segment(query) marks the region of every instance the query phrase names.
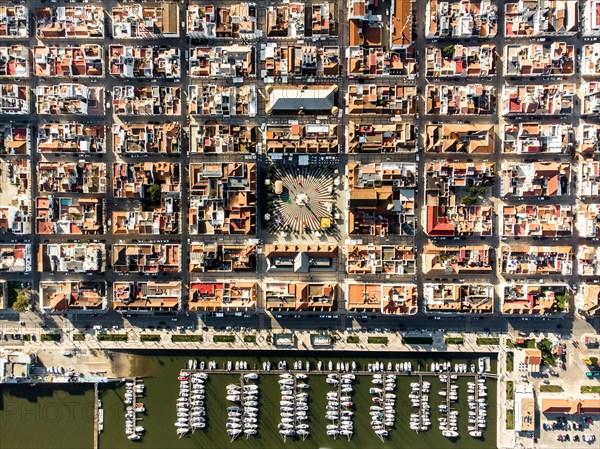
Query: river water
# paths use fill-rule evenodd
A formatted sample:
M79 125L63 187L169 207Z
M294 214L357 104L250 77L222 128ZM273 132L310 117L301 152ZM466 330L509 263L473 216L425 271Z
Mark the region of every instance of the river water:
M455 407L459 412L459 438L455 440L446 439L437 428L437 405L444 399L436 393L442 388L442 383L435 377L424 379L431 382L432 429L419 435L408 428L409 415L415 411L408 402L409 384L417 380L416 376L398 376L396 426L385 441L378 440L370 427L369 408L372 404L369 389L372 385L370 376L357 376L354 395L355 431L352 440L340 439L336 441L327 436L325 415L326 393L332 388L325 383L325 376L311 374L307 382L310 386L309 420L311 436L305 440L288 440L284 443L277 430L279 407L278 375L264 375L259 378L260 397L259 435L247 439L240 437L232 443L225 431L226 407L230 405L225 399L225 385L239 381L239 376L217 374L209 375L206 404L208 423L207 429L179 439L175 432L176 409L175 405L179 386L177 378L180 370L186 366L188 359L215 360L221 365L228 360L247 360L250 367L262 367L262 362L268 360L275 363L281 359L282 352L246 352L216 353L203 352L170 354L163 352L145 353L130 355L131 375L146 377L146 394L142 400L147 410L138 424L144 426L146 431L141 442L128 441L125 435L123 395L124 386L103 386L101 396L105 415L104 432L100 434L99 445L101 449L123 449L140 447L145 449L188 448L225 449L316 449L320 448L351 449L409 448L414 449L483 449L496 447L496 381L488 379L488 425L483 439L474 439L468 435L467 378L458 379L459 400ZM0 449L25 448L93 448L93 389L84 387L61 389L42 387L3 387L0 405ZM326 367L327 361L355 361L366 369L366 364L377 360L387 362L412 361L414 370L419 364L423 368L432 362L477 363L476 355L469 354L383 353L342 353L336 357L322 352L299 352L294 354L294 359L287 357L288 365L295 360L310 361L314 370L319 359ZM492 358L492 369L496 371L496 362ZM465 355L474 357L466 360Z

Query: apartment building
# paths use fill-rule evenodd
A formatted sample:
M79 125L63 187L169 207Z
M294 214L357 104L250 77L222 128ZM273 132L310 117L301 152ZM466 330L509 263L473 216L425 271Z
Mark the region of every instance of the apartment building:
M456 0L445 1L429 0L426 6L425 31L427 39L444 38L491 38L497 34L498 7L495 2L488 0L474 1L464 0L460 1Z
M496 106L496 89L492 86L477 84L455 85L438 85L428 84L426 91L426 100L425 113L439 115L488 115L494 113Z
M504 72L506 76L526 76L559 75L568 76L574 74L575 68L575 51L574 46L561 41L557 41L547 44L537 43L525 45L513 44L507 45L504 50Z
M9 273L30 273L32 264L31 257L31 244L0 244L0 272Z
M505 33L506 37L556 36L560 35L574 35L578 30L578 4L577 0L550 0L542 2L535 0L515 0L507 1L505 5Z
M53 195L49 195L45 197L36 198L36 224L35 229L38 234L75 234L98 235L104 233L105 208L105 199L100 198L82 197L71 197L65 196L57 197Z
M583 8L583 21L582 19L583 27L583 35L588 36L596 36L600 35L600 0L582 0Z
M416 314L418 310L417 299L417 287L413 284L367 284L348 282L346 284L346 295L345 308L350 313L374 313L388 315L412 315Z
M159 186L160 190L160 196L175 197L179 198L180 186L180 164L161 161L159 162L117 163L113 164L113 186L115 198L138 199L143 199L150 202L157 202L156 194L152 190L152 186Z
M55 39L59 38L68 39L102 39L105 37L104 22L104 14L102 5L94 5L86 4L79 5L53 6L37 8L35 12L36 36L41 39Z
M584 45L581 52L581 74L584 76L600 76L600 42ZM599 28L598 30L600 34L600 2L598 2L599 24L598 22Z
M484 314L493 313L494 290L492 285L488 284L471 283L467 284L458 284L450 283L446 284L434 283L424 283L424 296L426 311L430 313L455 313Z
M106 128L102 125L97 125L78 122L71 122L69 123L43 123L37 126L37 151L41 153L67 153L71 154L75 153L86 154L101 154L106 152Z
M581 161L578 166L577 196L596 196L600 195L600 162L589 160Z
M578 152L584 157L590 157L600 153L600 124L581 123L579 130L579 143Z
M182 293L181 282L177 281L164 282L162 281L119 281L113 283L113 309L121 313L161 313L170 312L175 313L179 311L181 306L181 297Z
M503 145L502 149L503 153L528 154L548 153L553 154L571 154L575 145L575 132L572 125L565 123L557 123L547 124L536 122L520 122L522 123L508 124L504 125L502 136Z
M502 273L506 275L571 275L573 271L573 248L570 246L546 246L512 245L502 244L500 248Z
M206 124L200 124L194 123L189 127L190 153L255 153L257 150L257 143L259 139L259 134L258 127L251 125Z
M268 38L300 38L304 37L304 28L305 22L304 3L296 2L298 3L291 2L273 6L268 6L266 11L267 21L267 32L266 34Z
M415 235L415 199L417 180L417 166L413 163L397 163L363 164L351 161L348 165L348 234L371 235L383 236L390 235Z
M580 237L594 239L600 239L600 204L578 204L576 210L576 216L577 230Z
M248 243L244 244L235 244L194 242L190 247L190 252L189 271L193 273L236 272L255 272L257 268L257 252L256 245Z
M193 115L214 115L226 117L235 116L248 116L252 117L256 116L257 100L256 89L254 85L232 86L225 86L213 84L207 85L190 85L188 92L188 112Z
M569 184L571 175L571 168L570 163L566 163L551 161L546 161L542 162L502 162L501 169L499 174L500 180L500 196L534 197L539 196L543 197L566 196L570 194L570 188Z
M571 206L567 205L541 205L524 204L513 206L503 206L501 210L500 220L500 228L502 236L507 236L516 237L521 236L538 238L541 237L551 238L558 237L567 237L571 236L573 231L574 219Z
M156 6L148 4L138 4L134 3L121 6L116 6L112 8L112 31L114 39L143 39L172 38L179 37L179 4L176 2L167 2L165 1Z
M65 281L53 282L40 281L40 296L41 307L43 311L50 314L79 313L95 313L107 308L107 286L106 282L76 280L78 281Z
M600 82L592 81L588 82L583 82L581 86L581 114L588 116L597 116L600 112Z
M2 5L0 8L0 39L5 38L9 38L13 39L18 38L29 38L29 11L27 7L20 5Z
M260 53L260 59L262 68L261 75L265 82L272 83L276 81L287 82L289 76L302 77L309 76L326 77L339 75L340 69L339 47L333 46L320 46L300 44L290 45L285 45L274 42L269 42L261 44Z
M233 282L191 282L189 288L188 308L190 312L215 312L213 311L226 312L253 311L256 309L257 287L255 282L231 281Z
M430 244L423 247L423 273L430 275L455 275L491 273L493 269L492 249L486 245L464 246L457 246L447 245L441 246Z
M337 284L310 282L267 282L264 289L265 303L266 310L270 311L285 312L332 312L338 310L337 288Z
M29 67L29 48L19 44L12 45L6 45L0 46L0 77L5 78L27 78L30 76ZM0 19L0 31L1 29L1 17ZM2 37L0 34L0 40Z
M495 176L495 164L490 162L456 162L439 160L427 163L425 168L426 178L426 233L434 237L449 237L465 235L474 235L487 236L492 235L492 222L493 208L488 199Z
M112 130L112 135L113 151L118 154L131 156L153 154L178 155L181 151L181 125L176 122L162 122L159 124L148 123L130 124L114 124Z
M600 276L600 247L596 247L584 245L580 245L577 255L577 268L578 266L577 274L584 276Z
M501 309L503 314L524 315L554 315L558 313L568 311L569 300L568 285L556 284L516 284L501 284L500 289Z
M24 115L29 114L30 108L30 92L28 86L13 84L0 84L0 114L13 115Z
M31 150L31 126L24 124L0 123L0 155L21 155L30 154Z
M575 84L551 84L547 85L520 85L504 86L503 95L502 115L506 116L521 115L525 114L530 115L549 115L570 114L573 110L575 90Z
M267 264L266 271L273 273L287 272L302 273L309 273L327 271L334 271L337 269L338 257L338 245L326 244L298 245L296 244L273 244L271 245L265 245L263 253Z
M176 86L136 86L128 85L124 86L113 86L112 99L115 114L120 115L164 115L168 116L179 115L181 112L181 88Z
M162 195L159 203L150 203L148 208L151 210L133 210L129 207L125 210L113 210L112 215L112 227L111 232L116 235L165 235L178 234L181 224L181 205L179 196L175 195L167 196Z
M427 124L425 128L425 152L430 153L455 153L478 154L493 154L495 146L495 126L491 124L442 123Z
M326 2L315 2L310 5L310 15L306 21L305 28L305 36L315 39L320 39L339 36L339 29L338 8L336 3L324 1Z
M192 77L201 77L234 78L239 79L249 77L256 76L256 55L254 46L234 44L236 45L205 47L195 47L190 49L189 58L189 75Z
M346 272L349 274L384 274L388 275L393 274L401 275L416 274L416 254L414 246L390 245L360 244L351 244L346 246Z
M346 49L348 64L348 74L352 76L358 76L362 75L371 76L409 76L413 77L417 75L417 61L414 46L393 50L383 46L372 47L358 46L351 46Z
M299 124L266 124L264 132L262 133L264 140L263 148L268 153L313 153L317 154L326 153L337 153L339 149L338 134L338 126L334 125L311 123Z
M81 44L83 45L73 46L66 45L60 46L37 46L33 47L33 51L34 75L42 77L104 77L104 53L102 45L92 44Z
M111 75L115 77L128 78L150 78L177 79L181 77L181 64L180 49L149 45L139 46L110 45L108 50L109 60L109 70Z
M106 269L106 246L104 243L92 242L75 242L71 243L43 243L38 246L38 271L46 273L104 273Z
M191 163L189 170L190 194L189 225L191 234L241 234L246 235L255 233L256 213L256 165L252 163L231 163Z
M111 262L114 272L123 273L155 274L160 273L180 273L182 268L181 263L181 244L155 243L123 243L113 244L111 251Z
M347 127L346 146L348 153L409 153L416 152L418 136L416 127L414 123L405 122L392 124L376 124L355 122L351 120Z
M391 115L413 115L417 113L418 96L416 86L412 85L396 85L390 86L370 84L350 84L348 88L346 99L348 115L370 115L374 114Z
M38 190L40 194L47 193L81 193L85 194L100 193L106 193L106 183L107 177L106 164L86 161L71 162L57 161L45 161L43 160L37 163L37 170Z
M252 3L239 3L230 5L201 5L193 4L188 6L187 11L187 36L192 39L253 39L263 34L257 26L257 11L256 4Z
M104 92L104 87L88 86L77 83L60 83L52 85L37 85L36 90L37 102L36 100L37 113L43 115L105 115Z
M426 49L425 64L425 73L427 77L460 77L477 76L479 77L496 75L496 49L495 45L487 44L472 46L467 46L456 44L443 47L438 47L428 46Z
M30 161L25 159L15 159L11 157L3 157L0 161L0 167L2 174L0 181L0 190L2 194L0 197L0 232L20 235L31 233L31 190L32 186L31 169Z

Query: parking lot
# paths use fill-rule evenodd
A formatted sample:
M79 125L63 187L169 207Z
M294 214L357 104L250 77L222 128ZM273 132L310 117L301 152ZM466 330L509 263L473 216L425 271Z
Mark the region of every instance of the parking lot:
M551 448L598 448L598 443L599 427L598 423L599 415L572 416L565 416L547 417L542 415L542 419L540 431L539 446Z

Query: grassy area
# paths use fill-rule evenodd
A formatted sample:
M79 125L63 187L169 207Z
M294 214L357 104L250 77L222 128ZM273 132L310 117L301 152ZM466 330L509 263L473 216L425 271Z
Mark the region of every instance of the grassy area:
M387 345L389 341L388 337L382 337L370 336L367 341L368 341L369 344L382 344Z
M445 339L445 344L448 345L452 345L450 344L456 345L460 345L464 344L464 338L462 337L448 337L446 338Z
M544 339L537 344L537 348L541 351L542 355L542 364L549 366L556 366L556 361L554 356L552 353L552 344L550 340Z
M506 368L507 372L513 372L514 370L514 352L510 351L506 353Z
M161 340L161 335L159 334L143 334L140 336L140 340L143 342L160 342Z
M541 393L559 393L564 391L562 387L558 385L545 385L543 384L539 386L539 389Z
M222 342L227 343L232 343L236 341L236 339L235 335L214 335L213 338L213 342L218 343Z
M41 335L41 341L44 342L49 342L51 341L56 342L60 342L61 340L61 335L57 333L55 334L50 334L46 333Z
M509 402L510 401L514 400L514 382L512 381L507 381L506 384L506 398Z
M499 345L500 341L500 339L498 338L480 337L476 339L476 343L479 345Z
M202 342L203 340L202 336L198 335L191 335L179 334L177 335L172 335L171 337L171 341L176 343L179 342Z
M402 337L402 340L403 344L412 345L431 345L433 342L433 338L429 337Z
M26 341L31 341L31 335L29 334L24 334L23 336L23 340Z
M557 309L562 312L567 312L569 303L568 300L568 294L566 293L561 295L559 294L555 295L556 301Z
M600 394L600 386L589 386L583 385L585 386L581 386L581 393L585 393Z
M507 409L506 412L506 429L509 430L513 430L514 428L514 411L512 410Z
M256 343L256 335L252 334L254 335L244 335L244 342L249 343Z
M84 341L85 339L85 334L79 333L75 333L74 335L73 333L72 340L75 341Z
M515 349L516 348L516 344L513 341L507 338L506 343L507 348L511 349Z
M347 343L353 344L357 344L360 342L360 338L357 336L348 336L346 340Z
M128 339L128 335L126 334L98 334L97 337L98 341L118 341L116 342L123 341L127 341Z

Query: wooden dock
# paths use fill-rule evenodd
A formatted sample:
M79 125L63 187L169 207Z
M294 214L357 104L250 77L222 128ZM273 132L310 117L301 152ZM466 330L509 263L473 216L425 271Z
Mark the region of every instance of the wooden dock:
M99 449L99 407L98 408L99 400L99 392L98 385L96 382L94 385L94 420L93 443L93 449Z

